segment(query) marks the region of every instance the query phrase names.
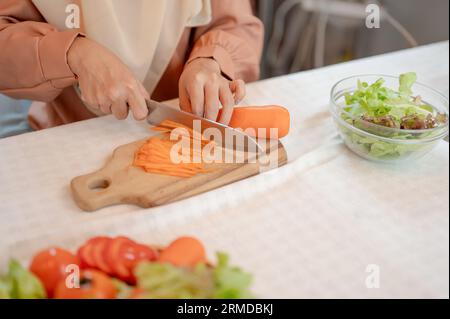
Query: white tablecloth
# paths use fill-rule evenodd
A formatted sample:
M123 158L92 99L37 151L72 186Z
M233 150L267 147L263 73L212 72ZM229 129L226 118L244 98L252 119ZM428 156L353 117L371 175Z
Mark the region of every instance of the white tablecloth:
M374 57L254 83L248 86L248 95L244 103L253 105L280 104L290 109L293 130L283 141L291 162L287 166L171 205L148 209L125 205L107 208L94 213L83 213L73 202L68 185L72 177L97 170L115 147L148 136L148 125L130 120L121 122L105 117L0 140L0 262L4 264L11 257L24 260L37 250L55 244L68 248L75 247L94 234L124 234L150 243L165 244L178 235L191 234L203 240L212 258L215 250L229 251L234 262L254 274L254 291L258 296L295 298L326 297L449 297L449 145L443 141L427 156L411 165L393 166L378 164L362 160L340 145L333 145L335 129L327 109L330 89L337 80L350 75L368 73L395 74L416 70L420 81L448 94L449 43L445 42L423 47ZM367 288L366 281L371 264L379 269L379 288Z

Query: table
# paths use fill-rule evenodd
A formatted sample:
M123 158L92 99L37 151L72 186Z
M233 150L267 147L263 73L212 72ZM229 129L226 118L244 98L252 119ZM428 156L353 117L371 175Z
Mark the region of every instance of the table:
M365 73L396 74L416 70L420 82L428 84L448 95L449 79L449 42L435 44L354 61L258 82L248 85L248 95L243 103L256 105L279 104L286 106L292 115L292 131L283 141L291 163L283 168L199 196L161 207L146 209L126 205L107 208L94 213L81 212L71 198L69 183L72 177L98 169L115 147L148 136L148 125L130 120L119 122L108 116L0 140L0 264L4 266L10 257L26 260L33 252L53 244L72 249L91 236L101 234L123 234L150 243L164 244L180 234L195 235L205 242L211 259L215 250L228 251L234 263L254 274L254 291L258 296L278 298L351 297L385 298L394 297L449 297L449 145L443 141L430 154L414 164L402 166L381 165L360 159L341 145L330 145L336 132L328 111L329 88L337 81L346 76ZM378 274L379 286L373 287L371 280Z

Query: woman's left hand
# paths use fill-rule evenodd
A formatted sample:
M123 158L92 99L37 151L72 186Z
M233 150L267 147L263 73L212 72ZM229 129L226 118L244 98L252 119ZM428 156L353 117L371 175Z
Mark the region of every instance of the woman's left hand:
M245 83L241 80L230 81L223 76L218 63L214 60L210 58L198 58L186 65L179 81L179 89L180 105L181 109L216 122L221 104L223 108L219 122L227 125L230 121L233 111L234 106L240 102L245 96Z

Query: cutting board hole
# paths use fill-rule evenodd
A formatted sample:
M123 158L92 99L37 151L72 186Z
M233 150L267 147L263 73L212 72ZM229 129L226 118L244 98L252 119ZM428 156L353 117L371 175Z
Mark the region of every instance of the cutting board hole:
M97 180L90 183L88 187L89 187L90 190L97 191L103 190L109 187L111 183L110 182L109 180L105 179L100 179L102 180Z

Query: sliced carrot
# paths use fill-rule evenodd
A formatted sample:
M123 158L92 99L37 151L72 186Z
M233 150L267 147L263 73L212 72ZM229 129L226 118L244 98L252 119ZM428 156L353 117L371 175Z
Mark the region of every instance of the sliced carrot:
M278 138L281 138L285 136L289 133L290 125L290 115L288 110L282 106L272 105L268 105L266 106L242 106L234 108L232 117L229 126L235 128L239 128L243 130L250 129L254 130L255 134L249 131L247 133L254 136L270 138L270 129L273 128L278 130ZM258 129L262 129L266 136L259 136ZM218 119L221 115L221 109L219 112Z
M194 266L199 263L206 263L206 254L205 249L203 245L198 239L191 237L180 237L174 241L159 254L158 262L169 263L176 266L183 267L190 267Z
M194 156L201 156L202 147L212 142L203 137L201 133L197 132L190 128L169 120L165 120L152 129L163 133L161 135L149 138L137 151L134 158L133 165L140 168L149 173L160 174L178 177L186 178L194 176L200 173L206 173L210 171L205 168L203 163L198 163L194 162ZM185 129L184 134L181 130L181 138L189 137L189 152L182 152L186 150L179 150L179 155L182 160L182 163L174 163L170 157L172 148L180 141L170 139L170 133L176 128L181 128ZM195 142L200 142L200 148L193 147Z

